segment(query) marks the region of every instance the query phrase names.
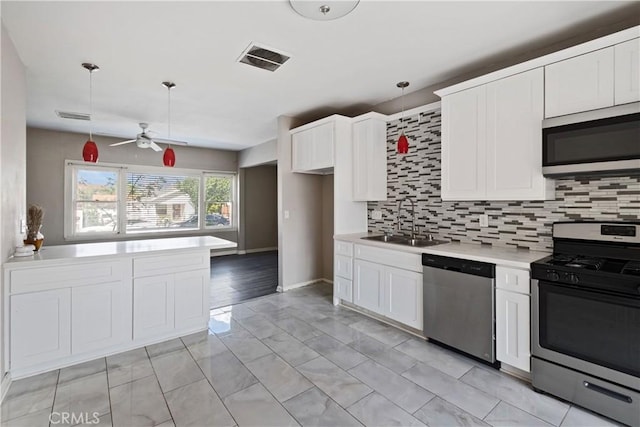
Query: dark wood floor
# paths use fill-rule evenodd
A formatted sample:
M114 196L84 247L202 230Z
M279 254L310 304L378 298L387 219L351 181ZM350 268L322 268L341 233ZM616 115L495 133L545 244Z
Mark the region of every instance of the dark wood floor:
M271 251L242 255L232 255L215 257L211 257L211 308L217 308L239 303L246 300L276 292L278 272L278 251Z

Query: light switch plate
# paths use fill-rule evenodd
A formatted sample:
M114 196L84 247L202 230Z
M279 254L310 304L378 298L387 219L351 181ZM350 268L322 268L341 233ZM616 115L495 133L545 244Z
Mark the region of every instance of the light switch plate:
M373 220L381 220L382 218L382 211L377 210L373 210L371 216Z
M24 219L20 219L19 224L19 233L22 234L26 233L27 231L26 224L26 220Z
M482 227L488 227L488 214L481 214L479 217L479 226Z
M285 210L284 213L284 219L289 219L290 215L290 214L289 210Z

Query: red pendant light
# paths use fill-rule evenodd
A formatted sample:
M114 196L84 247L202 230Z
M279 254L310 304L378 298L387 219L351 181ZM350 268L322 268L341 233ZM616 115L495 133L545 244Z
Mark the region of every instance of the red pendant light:
M171 104L170 93L172 88L176 86L175 83L169 81L165 81L161 84L168 89L168 139L172 138L171 137ZM174 167L176 158L175 157L175 153L170 144L165 150L163 157L163 162L164 166L169 167Z
M397 142L397 154L407 154L409 150L409 142L404 132L404 127ZM404 89L409 86L409 82L405 81L401 81L403 82L398 82L396 86L402 89L402 93L401 98L402 104L401 125L404 121Z
M170 147L169 147L165 149L163 156L163 162L164 166L171 167L175 166L175 154L174 150Z
M97 65L89 63L82 63L82 67L88 70L90 75L89 80L89 102L90 106L89 129L89 137L84 145L83 149L82 154L84 161L89 162L96 163L98 159L98 149L96 144L92 139L92 123L93 119L92 102L92 75L94 71L98 71L100 69Z

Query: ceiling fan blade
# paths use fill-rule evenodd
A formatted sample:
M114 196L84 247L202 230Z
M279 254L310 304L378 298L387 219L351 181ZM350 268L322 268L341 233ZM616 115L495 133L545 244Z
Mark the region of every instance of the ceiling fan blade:
M183 146L187 146L188 144L187 142L175 140L164 139L158 138L154 138L154 141L157 142L165 144Z
M151 141L150 140L149 147L151 148L155 151L158 152L162 151L162 148L158 146L155 142Z
M110 144L110 146L117 146L126 144L131 143L136 141L136 139L131 139L133 140L129 140L116 143Z

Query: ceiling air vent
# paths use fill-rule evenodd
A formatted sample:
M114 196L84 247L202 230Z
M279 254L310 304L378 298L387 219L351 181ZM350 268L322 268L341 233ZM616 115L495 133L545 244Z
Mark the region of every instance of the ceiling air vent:
M274 72L290 58L290 55L282 53L266 47L252 43L247 47L238 60L238 62L244 63L252 66Z
M83 113L71 112L60 111L56 110L55 112L58 117L65 119L82 120L89 121L92 119L91 118L90 114Z

